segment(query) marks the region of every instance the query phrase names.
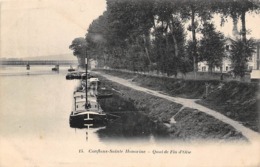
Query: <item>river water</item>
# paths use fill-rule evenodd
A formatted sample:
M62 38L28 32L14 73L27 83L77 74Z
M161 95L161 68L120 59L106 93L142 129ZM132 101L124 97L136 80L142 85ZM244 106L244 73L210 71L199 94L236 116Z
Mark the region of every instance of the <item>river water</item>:
M82 162L78 158L80 153L91 152L91 150L106 149L113 149L117 147L121 144L129 147L124 143L135 143L135 149L144 144L148 145L155 143L154 136L160 136L157 126L147 118L137 113L131 103L120 100L119 95L102 101L103 108L112 111L120 118L113 121L105 127L97 128L85 128L81 129L75 128L71 128L69 124L69 115L73 108L73 92L79 84L79 80L65 80L68 67L60 67L59 73L51 71L52 66L31 66L31 70L27 70L24 66L17 67L13 66L7 66L0 69L0 122L1 144L1 154L1 163L14 163L19 162L31 165L39 164L42 166L47 164L60 165L60 163L71 164ZM14 161L4 158L6 154L17 155Z

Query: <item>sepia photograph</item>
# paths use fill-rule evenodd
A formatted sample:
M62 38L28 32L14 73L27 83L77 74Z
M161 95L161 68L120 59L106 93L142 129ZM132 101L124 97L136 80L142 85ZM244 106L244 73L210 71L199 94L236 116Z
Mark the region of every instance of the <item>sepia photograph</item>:
M0 0L0 167L141 167L260 167L260 27L260 0L255 0Z

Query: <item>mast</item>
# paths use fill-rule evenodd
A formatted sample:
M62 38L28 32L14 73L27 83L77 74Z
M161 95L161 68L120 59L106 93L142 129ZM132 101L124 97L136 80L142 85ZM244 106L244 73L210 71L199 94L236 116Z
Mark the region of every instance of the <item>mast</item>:
M86 85L85 91L86 93L86 98L85 109L88 109L88 103L87 90L87 85L88 87L87 82L87 77L88 79L87 75L88 63L87 57L86 55L85 62L85 66L86 70L85 68L86 72L86 79L85 77Z

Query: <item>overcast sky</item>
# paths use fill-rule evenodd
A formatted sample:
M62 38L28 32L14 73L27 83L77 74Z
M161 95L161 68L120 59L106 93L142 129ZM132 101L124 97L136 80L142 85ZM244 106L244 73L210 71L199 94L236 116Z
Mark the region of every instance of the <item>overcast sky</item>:
M77 37L84 37L89 24L106 10L106 0L0 0L1 4L1 57L14 57L18 58L27 57L31 57L47 55L52 55L72 53L68 48L72 40ZM247 15L247 28L252 30L251 36L260 39L260 31L258 27L260 20L259 15L251 16ZM228 22L224 28L218 29L232 36L232 23ZM217 25L219 25L219 20L216 20Z
M68 48L74 38L79 37L84 37L88 27L92 21L102 14L106 9L106 0L7 0L1 2L2 6L1 19L1 36L2 46L1 57L16 57L20 58L47 55L72 53L72 51Z

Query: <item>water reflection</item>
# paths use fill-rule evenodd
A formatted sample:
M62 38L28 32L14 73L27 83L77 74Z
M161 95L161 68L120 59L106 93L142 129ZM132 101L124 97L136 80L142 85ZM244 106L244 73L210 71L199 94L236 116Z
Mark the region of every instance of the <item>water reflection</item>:
M67 72L68 67L66 66L60 66L58 71L52 71L52 67L54 67L49 65L41 66L35 65L31 65L29 69L28 70L27 66L7 66L1 65L0 68L0 76L9 76L7 77L14 76L28 76L33 75L31 76L40 75L56 75L60 73L66 74L64 73Z
M161 125L151 120L146 116L140 113L142 111L138 111L132 102L124 98L118 93L114 92L112 98L99 100L103 109L109 114L114 114L119 117L110 121L105 128L97 131L99 137L102 139L144 139L150 140L151 136L154 137L167 137L168 135L166 129Z
M87 129L86 134L86 139L90 138L88 131L88 129L97 129L96 133L100 140L104 141L109 140L125 139L129 140L136 139L149 140L152 138L165 138L169 137L167 131L163 125L156 122L154 122L137 110L132 101L128 99L123 97L118 91L110 87L105 87L102 85L98 90L98 94L112 94L112 96L107 96L110 98L99 98L98 101L102 109L106 114L106 121L98 122L92 122L88 125L86 121L82 122L79 120L75 122L70 122L70 127L73 128L83 129ZM78 90L82 90L82 84L76 89Z
M89 138L89 134L91 134L90 130L95 129L97 130L105 128L105 125L97 124L84 124L84 128L86 128L86 140L87 142Z

